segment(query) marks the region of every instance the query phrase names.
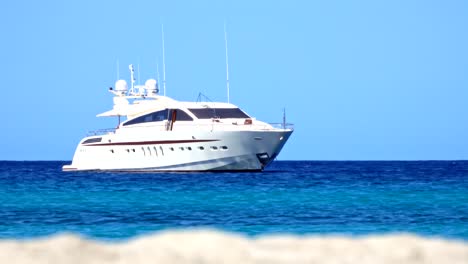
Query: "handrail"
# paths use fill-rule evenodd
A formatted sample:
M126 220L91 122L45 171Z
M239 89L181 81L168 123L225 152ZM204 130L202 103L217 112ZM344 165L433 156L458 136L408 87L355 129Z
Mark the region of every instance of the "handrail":
M270 123L268 124L275 128L280 129L290 129L294 130L294 124L292 123Z
M259 130L280 129L294 129L294 125L291 123L286 123L283 128L283 123L277 123L255 124L247 124L225 123L210 123L186 124L182 122L175 122L172 130L176 130L179 128L188 128L192 127L195 128L211 130L211 131L216 130L225 130L223 131L232 130L250 130L255 129ZM167 130L167 124L150 124L152 125L132 126L128 126L124 129L141 129L142 127L155 128L159 127L161 131L162 130Z
M270 130L272 126L274 129L289 129L294 130L294 125L291 123L279 123L257 124L248 125L242 124L213 123L209 124L208 123L202 124L187 124L176 122L174 125L174 131L181 127L191 127L204 128L212 131L216 130L221 131L228 131L235 127L236 128L232 130L249 130L253 128L260 130ZM116 128L109 128L105 129L100 129L92 131L87 131L87 136L95 136L115 133ZM167 124L154 124L148 127L159 127L163 130L167 130ZM125 129L137 128L141 128L143 126L130 126Z
M87 136L95 136L107 134L111 134L115 133L116 128L108 128L104 129L101 129L90 131L87 132Z

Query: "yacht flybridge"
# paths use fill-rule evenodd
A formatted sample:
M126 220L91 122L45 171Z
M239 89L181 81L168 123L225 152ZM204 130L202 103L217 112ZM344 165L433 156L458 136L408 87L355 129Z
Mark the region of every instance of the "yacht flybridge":
M285 117L282 124L269 124L255 119L233 104L218 102L181 102L159 94L157 81L153 79L146 81L145 85L134 85L133 66L130 64L131 76L131 88L129 89L125 80L118 80L113 88L108 88L113 95L114 106L112 110L96 115L100 117L119 117L119 125L115 128L95 132L81 140L76 149L71 165L62 166L64 171L80 171L91 170L116 171L261 171L277 156L293 131L292 125L286 124ZM127 117L126 121L120 122L120 116Z

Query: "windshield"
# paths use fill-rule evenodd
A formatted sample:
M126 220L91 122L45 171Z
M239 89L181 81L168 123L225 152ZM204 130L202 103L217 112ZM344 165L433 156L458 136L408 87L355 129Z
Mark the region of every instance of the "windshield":
M156 122L160 121L169 120L170 119L172 115L172 111L176 111L177 112L176 117L176 121L193 121L193 120L187 113L182 110L178 109L166 109L164 110L158 111L135 118L124 123L123 126L131 125L135 124L151 122Z
M238 108L207 108L197 109L191 108L190 111L191 112L199 119L204 119L219 118L223 119L228 118L251 118L241 110Z

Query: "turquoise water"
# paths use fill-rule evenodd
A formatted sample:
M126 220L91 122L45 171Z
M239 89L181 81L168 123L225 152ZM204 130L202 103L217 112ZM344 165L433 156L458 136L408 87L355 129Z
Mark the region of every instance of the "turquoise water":
M61 172L61 166L69 162L14 162L0 161L0 238L27 238L63 232L72 232L99 239L124 239L161 230L179 228L209 227L251 235L268 234L339 234L354 235L401 232L410 232L427 236L435 236L468 240L468 161L384 162L348 162L276 161L267 171L259 173L95 173Z

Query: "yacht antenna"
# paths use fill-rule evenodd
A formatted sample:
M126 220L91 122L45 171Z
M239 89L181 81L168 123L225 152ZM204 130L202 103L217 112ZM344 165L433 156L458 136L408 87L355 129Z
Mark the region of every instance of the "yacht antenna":
M227 100L229 104L230 102L230 97L229 80L229 76L228 59L228 53L227 38L226 25L226 21L224 24L224 31L225 43L225 47L226 65L226 78L227 96Z
M283 124L283 129L286 129L286 112L284 107L283 109L283 122L282 126Z
M159 85L160 80L159 67L159 61L158 63L159 59L158 58L157 65L157 77L158 87Z
M163 59L163 84L164 96L166 96L166 82L165 65L165 54L164 37L164 31L163 24L161 24L162 40Z
M120 80L120 75L119 66L119 62L118 58L116 62L117 66L117 80ZM118 118L118 123L117 127L120 126L121 121L121 117L119 113Z
M133 95L134 91L134 85L135 81L134 74L134 69L133 64L130 64L129 67L130 72L131 76L131 92Z

